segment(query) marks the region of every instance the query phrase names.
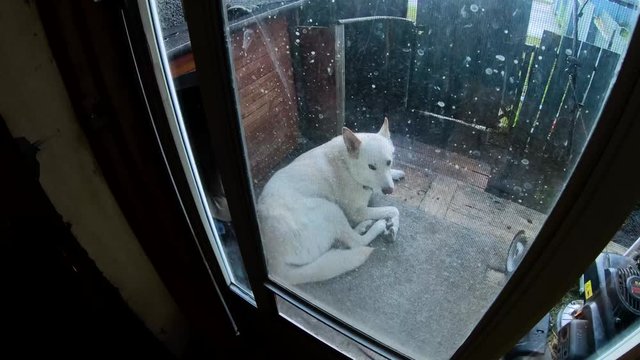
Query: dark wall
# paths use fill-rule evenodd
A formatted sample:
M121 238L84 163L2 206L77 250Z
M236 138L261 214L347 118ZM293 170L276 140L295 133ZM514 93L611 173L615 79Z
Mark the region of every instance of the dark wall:
M12 358L28 358L35 355L76 359L141 357L159 359L173 358L169 353L127 306L117 289L109 283L72 234L70 225L65 223L48 199L38 181L39 167L36 157L38 147L21 138L16 145L0 117L0 167L4 173L0 190L0 266L2 284L5 337L2 350L4 354L13 354Z

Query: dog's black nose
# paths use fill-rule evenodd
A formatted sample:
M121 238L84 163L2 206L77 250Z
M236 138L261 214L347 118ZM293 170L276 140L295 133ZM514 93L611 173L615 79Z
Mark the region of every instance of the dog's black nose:
M392 194L393 192L393 188L391 187L385 187L387 188L382 188L382 190L383 194L388 195L388 194Z

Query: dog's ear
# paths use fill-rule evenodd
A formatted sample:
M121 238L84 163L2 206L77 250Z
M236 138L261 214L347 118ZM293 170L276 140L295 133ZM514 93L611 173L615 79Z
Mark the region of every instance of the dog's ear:
M347 149L350 156L356 158L358 157L359 149L361 144L361 140L349 129L343 126L342 133L343 139Z
M390 139L390 133L388 119L389 118L385 117L384 120L383 124L381 128L378 133L379 135L383 136L388 139Z

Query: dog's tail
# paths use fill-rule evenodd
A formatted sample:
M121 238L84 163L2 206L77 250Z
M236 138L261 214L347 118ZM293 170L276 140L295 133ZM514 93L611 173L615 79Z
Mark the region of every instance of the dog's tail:
M282 276L283 280L292 285L327 280L357 268L365 262L373 250L371 247L358 247L349 249L331 249L316 260L311 263L300 266L287 266L286 270L282 271L280 275Z

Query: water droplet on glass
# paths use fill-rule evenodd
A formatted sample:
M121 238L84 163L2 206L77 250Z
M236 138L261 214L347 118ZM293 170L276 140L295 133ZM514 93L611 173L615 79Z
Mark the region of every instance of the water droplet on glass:
M424 54L424 50L422 49L418 49L417 52L419 56L423 56Z
M376 88L375 84L372 84L371 87L375 89Z
M442 101L438 101L437 104L439 107L444 107L445 105L446 104Z
M460 13L460 15L464 18L468 17L468 14L466 10L466 5L465 5L461 8Z
M567 49L566 48L565 53L567 56L571 56L572 55L572 51L571 49Z
M526 166L527 165L529 164L529 160L527 159L523 159L522 158L521 163Z
M518 64L520 62L516 59L512 62L514 62L514 64Z
M495 58L500 61L505 61L505 57L502 55L496 55Z
M324 115L322 114L320 114L318 115L319 119L323 119L324 117Z
M311 51L310 55L311 54L313 56L315 56L315 51Z
M491 68L487 68L486 67L485 72L487 75L491 75L493 74L493 70Z
M475 13L479 10L479 6L476 4L471 4L470 6L470 10Z

